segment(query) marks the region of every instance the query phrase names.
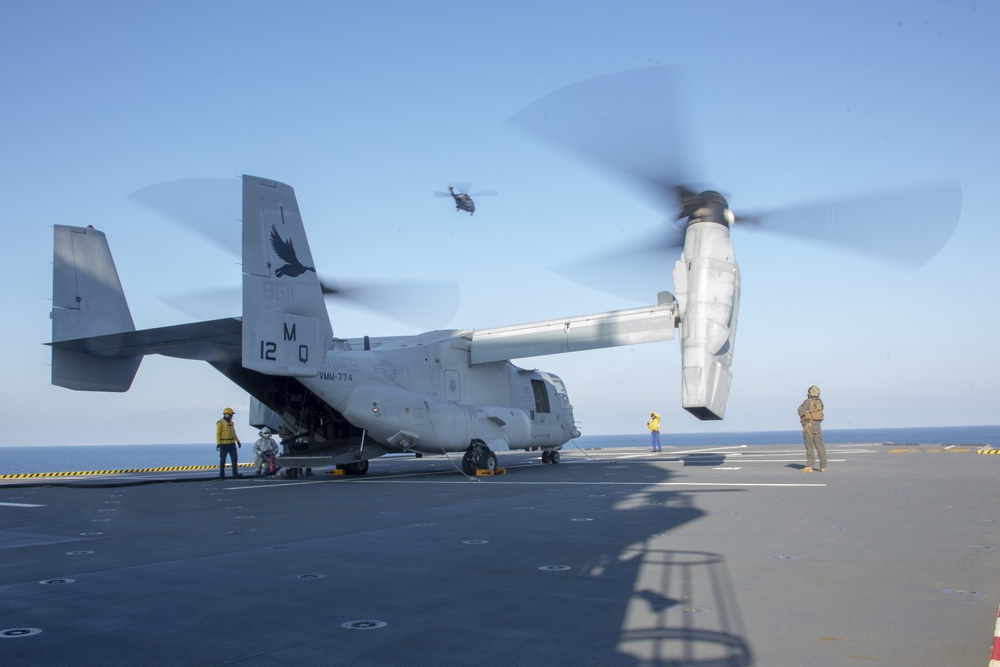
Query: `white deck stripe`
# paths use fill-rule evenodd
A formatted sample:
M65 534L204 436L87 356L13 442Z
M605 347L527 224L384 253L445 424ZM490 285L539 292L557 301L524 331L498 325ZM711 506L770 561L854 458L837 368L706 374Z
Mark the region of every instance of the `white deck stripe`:
M542 481L538 482L506 480L502 479L496 483L502 485L520 485L553 486L571 485L586 486L630 486L653 487L678 486L737 487L827 487L826 483L745 483L723 482L620 482L598 481L591 482L573 481ZM462 483L466 480L443 480L388 478L381 479L361 479L349 480L356 483L395 483L418 484L451 484Z

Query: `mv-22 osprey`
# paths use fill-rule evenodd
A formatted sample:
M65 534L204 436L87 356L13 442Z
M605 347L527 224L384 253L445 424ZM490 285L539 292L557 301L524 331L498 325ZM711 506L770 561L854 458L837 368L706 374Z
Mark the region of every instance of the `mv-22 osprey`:
M294 433L293 454L283 458L285 467L336 465L354 474L365 474L370 459L393 452L424 454L462 453L465 473L497 466L496 450L540 450L543 462L558 463L560 447L579 435L566 387L557 375L515 367L513 359L672 339L680 329L682 406L702 421L723 419L733 376L731 368L740 297L740 274L729 235L734 223L840 245L913 266L926 262L943 246L955 228L961 208L961 189L955 184L904 193L816 204L747 216L733 214L725 197L717 191L690 187L670 123L656 122L658 141L648 134L649 118L671 118L672 102L661 92L672 88L672 74L663 68L646 68L592 79L552 93L522 110L512 120L522 129L583 155L631 179L666 205L674 220L655 242L643 244L659 252L681 250L672 272L674 294L660 292L650 306L489 329L433 331L408 337L345 339L334 336L293 188L261 177L243 176L243 316L136 332L104 234L90 228L55 226L52 383L77 390L127 391L144 354L155 354L206 361L252 395L250 422ZM658 254L655 267L658 274L667 263Z
M243 176L242 256L243 316L136 331L104 233L89 227L55 225L53 301L52 383L78 391L128 391L143 356L153 354L206 361L252 396L250 424L287 429L296 436L291 454L281 457L285 468L334 465L354 474L366 473L371 459L390 453L440 454L461 453L465 474L497 467L497 450L540 450L543 463L558 463L562 445L580 435L565 384L556 374L517 367L510 359L673 339L675 327L681 326L683 406L701 419L722 419L732 376L730 368L740 281L721 202L711 201L691 215L685 259L676 269L677 299L663 291L655 305L489 329L432 331L405 337L348 339L335 338L293 188L258 176Z

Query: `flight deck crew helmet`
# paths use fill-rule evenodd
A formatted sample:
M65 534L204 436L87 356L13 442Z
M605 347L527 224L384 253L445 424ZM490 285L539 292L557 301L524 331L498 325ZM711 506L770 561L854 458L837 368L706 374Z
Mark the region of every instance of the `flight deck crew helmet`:
M233 415L234 413L233 409L231 407L227 407L223 409L223 414Z
M264 427L260 432L260 436L264 438L269 438L272 434L271 430L267 427Z
M817 386L813 385L808 389L807 396L810 398L818 398L820 395L820 390Z

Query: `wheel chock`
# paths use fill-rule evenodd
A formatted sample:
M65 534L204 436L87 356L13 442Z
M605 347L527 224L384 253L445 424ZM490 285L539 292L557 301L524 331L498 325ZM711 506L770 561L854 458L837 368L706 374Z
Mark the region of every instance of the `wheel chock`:
M506 475L506 468L495 468L494 470L480 469L475 471L477 476L483 476Z
M336 476L342 476L346 475L346 471L342 469L334 469L329 471L329 474Z

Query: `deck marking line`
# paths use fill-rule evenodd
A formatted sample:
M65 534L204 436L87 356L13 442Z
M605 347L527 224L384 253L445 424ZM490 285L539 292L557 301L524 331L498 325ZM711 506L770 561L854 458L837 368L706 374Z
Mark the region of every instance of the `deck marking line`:
M594 482L570 481L537 482L525 481L513 481L508 479L502 482L495 482L501 485L575 485L598 486L639 486L646 487L679 486L732 487L826 487L827 483L745 483L723 482L616 482L598 481ZM442 480L386 478L380 479L354 480L355 483L368 483L455 484L464 483L464 480Z

